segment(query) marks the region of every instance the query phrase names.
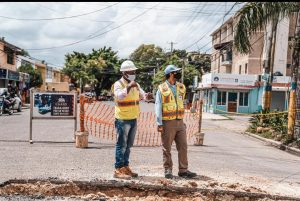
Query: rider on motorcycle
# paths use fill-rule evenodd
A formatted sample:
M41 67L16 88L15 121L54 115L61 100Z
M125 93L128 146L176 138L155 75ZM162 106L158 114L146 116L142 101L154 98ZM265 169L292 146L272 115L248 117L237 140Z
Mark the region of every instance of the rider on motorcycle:
M8 113L10 114L14 113L12 111L12 108L16 100L13 98L12 98L10 93L7 92L9 91L3 91L5 92L1 95L4 97L3 107L3 111Z

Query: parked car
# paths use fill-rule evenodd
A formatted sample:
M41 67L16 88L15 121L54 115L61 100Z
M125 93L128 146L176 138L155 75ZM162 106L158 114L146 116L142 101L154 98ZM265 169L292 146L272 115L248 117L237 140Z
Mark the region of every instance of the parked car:
M13 98L16 100L14 105L13 106L13 110L17 110L19 112L23 111L22 110L22 102L20 97L16 94L15 95ZM0 96L6 92L8 92L8 88L0 88Z

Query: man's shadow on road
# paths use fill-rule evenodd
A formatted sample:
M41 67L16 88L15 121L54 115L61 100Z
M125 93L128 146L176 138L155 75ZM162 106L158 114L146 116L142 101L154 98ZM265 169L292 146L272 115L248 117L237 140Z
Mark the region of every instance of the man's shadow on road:
M192 180L199 181L213 181L214 179L207 176L201 175L197 175L196 177L192 178L188 178L180 177L175 175L174 174L172 179L168 179L164 177L154 176L139 176L131 179L134 180L141 180L149 182L153 182L167 181L172 181L185 180L194 181Z

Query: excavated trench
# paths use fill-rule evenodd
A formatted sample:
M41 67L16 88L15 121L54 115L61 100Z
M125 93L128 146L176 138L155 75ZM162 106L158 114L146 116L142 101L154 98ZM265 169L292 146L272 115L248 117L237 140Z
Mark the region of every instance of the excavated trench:
M91 182L81 181L75 181L53 180L10 180L1 184L0 185L0 200L40 200L120 200L192 200L196 201L207 200L221 200L219 201L234 200L248 201L256 200L300 200L300 198L295 198L283 196L279 196L262 193L258 193L237 191L202 188L193 188L173 186L136 183L132 181L127 182L111 180L104 180Z

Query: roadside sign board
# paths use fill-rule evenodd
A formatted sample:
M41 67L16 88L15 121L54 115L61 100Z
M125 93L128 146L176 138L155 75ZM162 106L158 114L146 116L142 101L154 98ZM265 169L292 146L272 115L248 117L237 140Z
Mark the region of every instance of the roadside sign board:
M74 111L75 109L75 95L73 94L61 93L43 93L37 92L39 93L33 93L34 102L33 107L33 117L48 117L46 118L53 117L74 117L75 113Z
M29 141L32 145L33 142L32 137L32 132L33 128L32 124L33 120L44 119L62 120L67 119L74 120L74 136L76 131L77 125L77 102L75 93L64 93L56 92L52 93L46 92L37 92L33 90L30 90L31 95L30 100L30 122ZM75 135L74 138L75 140Z
M2 96L0 96L0 112L2 113L4 102L4 97Z

